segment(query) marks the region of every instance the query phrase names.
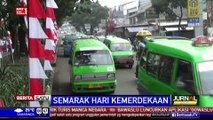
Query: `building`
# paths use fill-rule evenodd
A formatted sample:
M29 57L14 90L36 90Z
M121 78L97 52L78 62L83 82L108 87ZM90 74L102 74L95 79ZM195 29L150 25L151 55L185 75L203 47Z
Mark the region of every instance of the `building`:
M173 21L168 21L167 17L170 17L162 14L159 15L155 13L155 11L153 7L152 8L152 4L151 0L134 0L134 1L127 3L126 4L121 6L124 16L124 21L122 26L117 26L117 31L121 32L121 31L126 33L127 34L135 34L139 31L144 29L148 29L150 31L154 34L159 35L160 34L175 36L184 36L190 38L194 37L194 27L188 27L187 22L187 10L185 7L183 10L183 15L181 23L180 32L179 32L178 28L179 24L179 20L178 19ZM180 10L178 7L177 9L173 9L174 13L176 13L178 16ZM123 34L124 38L128 38L130 36L128 35L124 35Z

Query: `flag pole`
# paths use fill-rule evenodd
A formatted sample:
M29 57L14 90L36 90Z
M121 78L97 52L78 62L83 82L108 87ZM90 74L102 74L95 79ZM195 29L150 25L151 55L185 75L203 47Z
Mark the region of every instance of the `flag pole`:
M29 42L30 38L30 35L29 37L30 32L30 28L28 27L30 27L29 22L29 4L30 0L27 0L27 24L28 30L27 28L28 34L27 32L28 44L28 72L29 86L29 96L31 91L30 90L31 87L30 84L30 40ZM29 107L30 105L30 100L29 102Z
M45 91L46 79L43 79L43 90L45 95L46 89ZM46 15L46 0L44 1L44 5L45 7L44 6L45 13ZM46 21L47 17L45 20L45 30L46 28ZM44 44L46 44L46 38L44 41ZM45 64L45 58L44 60L44 66ZM45 72L46 74L46 71Z

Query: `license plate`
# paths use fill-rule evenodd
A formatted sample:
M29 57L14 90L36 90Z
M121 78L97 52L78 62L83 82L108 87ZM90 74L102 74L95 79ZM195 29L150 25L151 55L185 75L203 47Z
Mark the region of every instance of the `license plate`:
M95 88L102 88L102 86L100 85L89 85L89 87L90 89Z

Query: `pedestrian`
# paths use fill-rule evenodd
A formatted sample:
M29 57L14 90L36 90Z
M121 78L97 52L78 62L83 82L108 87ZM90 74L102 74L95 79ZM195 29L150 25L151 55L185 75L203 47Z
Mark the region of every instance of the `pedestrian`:
M148 31L146 30L143 30L141 31L136 34L136 39L137 37L135 46L137 46L137 51L136 58L140 58L139 57L141 53L145 48L146 46L145 37L153 35Z

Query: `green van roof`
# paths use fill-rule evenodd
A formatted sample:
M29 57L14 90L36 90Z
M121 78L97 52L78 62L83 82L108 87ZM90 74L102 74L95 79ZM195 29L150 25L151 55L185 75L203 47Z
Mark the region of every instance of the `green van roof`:
M147 43L147 48L151 51L158 53L175 57L180 59L191 60L195 62L207 61L208 60L213 60L213 46L204 46L196 47L192 45L193 43L193 41L187 40L159 40L161 41L156 41Z
M107 46L101 42L95 39L80 39L82 40L78 40L74 42L75 50L75 51L79 51L92 50L109 50Z
M114 36L110 36L106 38L106 40L112 43L130 43L128 40Z

